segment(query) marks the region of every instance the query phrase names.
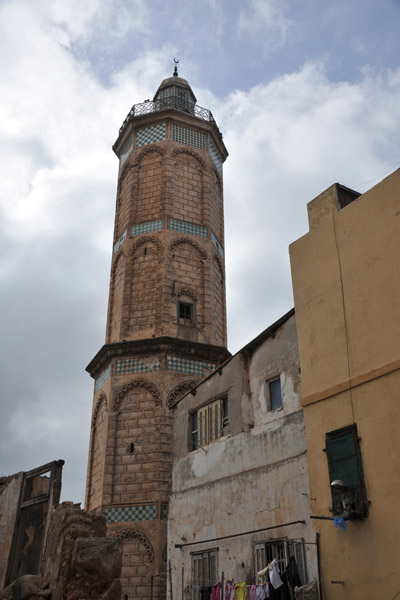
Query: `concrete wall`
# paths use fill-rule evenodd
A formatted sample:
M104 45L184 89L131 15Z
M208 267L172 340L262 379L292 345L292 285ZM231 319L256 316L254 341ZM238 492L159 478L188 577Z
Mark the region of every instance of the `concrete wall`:
M400 588L399 562L400 554L398 541L400 527L396 512L400 490L399 430L400 412L398 407L400 376L400 306L398 300L400 293L399 263L400 259L400 169L339 212L332 199L333 186L309 205L310 232L291 246L290 250L300 356L304 413L306 428L313 516L331 516L329 509L331 501L327 460L325 452L325 433L357 423L370 515L363 521L348 521L345 533L335 529L331 521L319 520L315 524L321 536L321 572L324 600L347 598L355 599L393 597ZM341 580L345 584L331 584Z
M309 581L317 576L315 537L308 509L308 479L303 417L299 398L300 384L295 318L293 314L279 327L263 334L231 359L218 371L210 376L182 399L175 408L173 481L169 512L169 534L168 551L171 562L174 598L182 598L182 566L184 570L184 589L191 586L191 553L218 547L218 572L238 581L246 578L249 584L255 579L254 543L277 538L302 538L311 544L305 546ZM188 449L190 412L227 391L228 395L230 433L224 437L191 453ZM267 409L266 381L281 376L283 406L274 412ZM279 525L304 519L306 524L298 524L271 530L212 542L213 538ZM189 544L204 540L204 543L175 548L175 544Z

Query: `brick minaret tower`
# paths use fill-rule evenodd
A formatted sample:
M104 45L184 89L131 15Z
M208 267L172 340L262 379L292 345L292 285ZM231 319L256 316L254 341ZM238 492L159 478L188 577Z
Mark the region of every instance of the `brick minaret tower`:
M195 97L187 81L179 77L175 68L174 75L161 83L153 100L134 105L123 123L113 149L119 159L119 170L106 337L106 342L87 368L95 383L87 480L86 508L105 510L110 535L124 537L124 557L122 578L123 600L150 598L150 581L153 574L153 598L165 598L167 525L171 472L171 428L175 405L181 396L229 356L226 346L226 324L222 165L228 154L211 111L197 106Z

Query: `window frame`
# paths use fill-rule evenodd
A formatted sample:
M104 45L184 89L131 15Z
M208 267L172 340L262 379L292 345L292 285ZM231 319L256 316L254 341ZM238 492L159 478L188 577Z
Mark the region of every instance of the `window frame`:
M219 580L218 575L218 547L191 553L191 574L192 594L191 596L192 600L200 600L200 595L201 587L213 586ZM215 564L213 566L211 561L214 560ZM204 566L205 568L206 573L204 573Z
M281 374L277 375L277 376L270 378L266 381L266 392L267 408L269 412L274 412L278 410L283 407L283 396L282 389ZM272 399L273 395L271 391L271 386L279 381L280 400L280 404L273 406Z
M179 299L177 302L177 324L180 326L189 327L193 327L195 323L195 303L188 301ZM190 317L185 316L181 317L181 306L186 310L186 308L190 307Z
M340 489L330 486L332 503L330 509L335 517L342 517L346 520L357 519L362 519L368 516L369 505L368 501L360 446L357 425L355 424L325 433L325 449L327 459L330 485L335 480L343 481L345 488ZM346 453L346 442L347 447L352 444L353 453ZM351 461L353 465L349 468Z
M295 557L300 578L303 586L308 580L305 547L305 543L303 538L294 538L283 537L279 538L272 538L254 543L254 556L255 578L257 582L257 573L262 570L275 558L278 560L278 567L281 574L285 573L287 564L288 564L291 556Z
M189 414L189 451L193 451L210 444L229 434L229 409L228 392L225 392L193 410Z

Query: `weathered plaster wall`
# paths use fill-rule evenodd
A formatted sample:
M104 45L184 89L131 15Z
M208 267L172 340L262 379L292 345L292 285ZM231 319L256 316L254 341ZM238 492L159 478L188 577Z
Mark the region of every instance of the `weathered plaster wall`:
M6 477L0 478L0 591L4 587L7 570L8 560L11 549L16 518L18 509L18 505L24 473L20 472L16 474Z
M305 547L309 581L317 576L315 537L308 507L309 495L304 423L299 396L300 386L295 319L293 315L279 329L253 346L246 347L195 389L195 394L188 393L175 407L174 458L172 492L169 513L169 557L171 561L174 586L173 596L181 598L182 589L181 576L183 566L185 590L191 583L191 553L218 547L218 573L224 572L226 578L254 580L254 543L284 537L302 539L312 543ZM190 413L226 391L228 396L230 434L194 452L188 451ZM281 378L283 406L274 412L267 409L266 382L277 376ZM206 542L214 538L292 522L305 519L305 523L230 539ZM206 539L204 544L175 548L175 544L198 542Z
M331 503L327 458L323 451L326 433L356 423L358 431L369 506L369 515L364 521L348 521L345 532L335 529L332 521L316 520L315 527L320 532L321 548L321 572L324 600L331 600L394 597L400 588L399 562L400 552L398 541L400 530L397 509L400 492L400 449L398 433L400 424L399 398L400 374L400 308L398 300L400 293L399 265L400 261L400 169L339 212L332 210L331 195L325 194L330 218L318 219L318 211L323 209L324 194L318 197L309 233L292 245L290 251L301 364L303 400L309 464L312 515L332 516L328 509ZM330 582L343 581L343 585Z

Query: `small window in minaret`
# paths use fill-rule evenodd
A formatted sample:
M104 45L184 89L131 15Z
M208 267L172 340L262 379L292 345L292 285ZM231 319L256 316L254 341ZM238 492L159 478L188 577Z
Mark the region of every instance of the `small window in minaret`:
M181 325L192 326L194 323L194 307L192 303L187 302L183 301L178 301L178 324Z

